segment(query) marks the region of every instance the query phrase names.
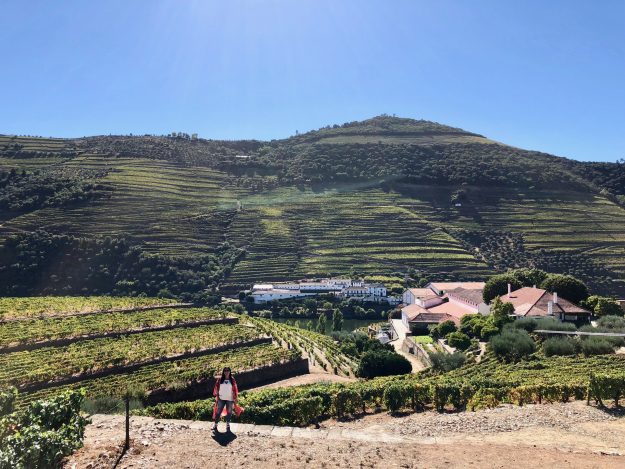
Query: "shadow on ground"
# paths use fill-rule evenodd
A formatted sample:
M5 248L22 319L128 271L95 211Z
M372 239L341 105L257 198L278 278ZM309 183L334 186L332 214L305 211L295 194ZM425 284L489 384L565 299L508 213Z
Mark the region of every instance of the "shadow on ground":
M236 439L237 437L234 433L230 432L224 432L226 433L218 432L214 432L212 435L213 440L214 440L219 444L222 446L226 446Z

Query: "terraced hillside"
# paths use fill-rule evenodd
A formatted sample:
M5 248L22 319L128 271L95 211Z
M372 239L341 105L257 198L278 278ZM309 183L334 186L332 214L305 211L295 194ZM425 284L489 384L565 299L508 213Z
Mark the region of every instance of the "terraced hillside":
M544 154L508 147L479 135L434 123L381 116L369 120L325 128L286 139L267 142L246 141L236 142L164 137L93 137L75 140L0 137L0 198L3 192L1 171L63 171L67 174L89 174L91 183L103 188L97 197L71 199L61 204L42 204L0 215L0 241L39 230L85 239L124 238L144 252L173 259L238 249L244 250L209 262L224 264L210 268L211 276L201 282L233 292L256 281L333 274L385 274L415 270L430 279L478 279L510 267L537 266L548 271L569 273L583 278L598 292L625 296L625 250L622 165L581 163ZM45 281L46 269L54 271L49 259L41 264L47 294L59 291L59 282ZM139 279L125 277L122 283L141 285L149 283L149 271ZM157 280L149 295L172 284ZM169 289L180 293L187 287L176 284ZM29 292L37 293L38 283Z
M42 298L3 300L5 306L12 311L11 319L0 323L0 360L2 367L0 374L0 387L15 386L21 393L21 402L55 394L66 389L86 388L89 399L119 397L130 386L143 390L153 402L174 389L181 395L201 387L206 396L208 386L206 382L224 366L230 366L239 373L274 366L273 377L294 372L286 365L300 361L300 353L283 342L283 347L273 343L267 328L260 328L249 322L240 322L237 316L206 308L162 307L158 300L144 298L143 305L121 311L101 310L95 306L107 302L106 298L91 298L94 308L78 315L66 308L71 298L65 302L52 298L47 309L48 317L34 318L32 312L38 309Z

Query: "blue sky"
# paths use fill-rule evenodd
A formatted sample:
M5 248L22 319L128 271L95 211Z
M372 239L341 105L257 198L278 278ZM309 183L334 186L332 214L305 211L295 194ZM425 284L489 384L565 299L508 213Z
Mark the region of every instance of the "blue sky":
M432 120L470 130L509 144L583 160L613 161L625 157L625 1L524 1L487 0L375 1L358 0L208 1L2 1L0 5L0 133L71 137L98 134L196 132L204 138L280 138L326 125L368 118L383 113Z

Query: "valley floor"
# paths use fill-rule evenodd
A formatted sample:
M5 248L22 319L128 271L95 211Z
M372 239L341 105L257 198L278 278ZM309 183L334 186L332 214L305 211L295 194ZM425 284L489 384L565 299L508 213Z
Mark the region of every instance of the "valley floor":
M581 402L565 404L529 405L524 407L502 406L492 410L443 414L429 412L393 417L386 413L372 415L350 422L325 421L318 430L233 424L234 436L229 437L223 432L214 438L210 432L211 422L198 422L132 417L131 429L132 447L116 466L122 468L202 468L217 465L221 467L406 467L521 467L610 468L625 467L625 419L622 412L601 410ZM70 458L66 468L110 468L118 458L123 435L123 416L96 415L87 430L85 446Z

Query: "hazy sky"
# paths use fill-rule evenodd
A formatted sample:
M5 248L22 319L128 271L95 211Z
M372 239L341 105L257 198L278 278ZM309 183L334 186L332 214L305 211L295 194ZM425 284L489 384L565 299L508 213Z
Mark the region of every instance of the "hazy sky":
M551 1L471 0L461 1L325 0L241 1L24 1L0 0L0 133L54 136L80 136L96 134L194 132L205 138L280 138L330 124L363 119L383 113L432 120L473 131L512 145L584 160L614 160L625 157L625 0Z

